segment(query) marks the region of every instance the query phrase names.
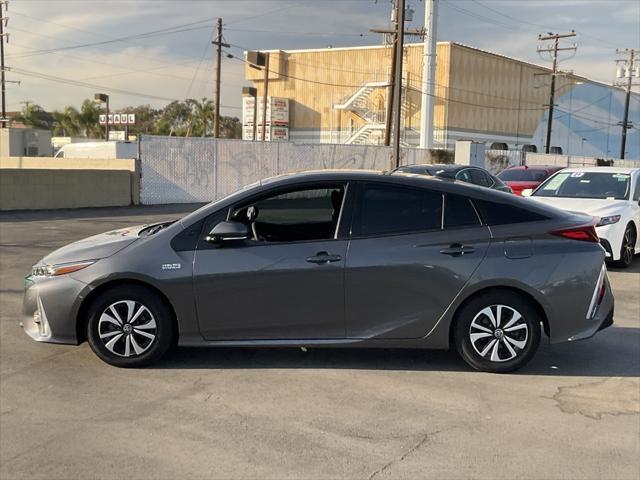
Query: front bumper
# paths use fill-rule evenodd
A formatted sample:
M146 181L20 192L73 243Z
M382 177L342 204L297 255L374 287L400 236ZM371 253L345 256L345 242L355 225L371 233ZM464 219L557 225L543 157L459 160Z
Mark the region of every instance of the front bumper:
M78 310L82 300L88 291L88 286L68 276L64 276L48 278L27 276L25 280L21 326L28 335L35 340L41 342L69 344L78 344L77 326L76 322Z
M605 250L606 254L606 258L608 261L613 260L619 260L624 232L624 226L622 222L619 222L614 224L596 227L596 231L600 240L601 244Z

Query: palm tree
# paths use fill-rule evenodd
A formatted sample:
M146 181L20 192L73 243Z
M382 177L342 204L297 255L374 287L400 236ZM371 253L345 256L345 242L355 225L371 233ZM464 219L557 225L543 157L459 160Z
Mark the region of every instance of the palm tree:
M17 123L21 123L26 126L44 129L49 129L49 123L47 119L48 114L40 105L27 101L21 113L12 117L10 121L11 124Z
M81 127L79 121L79 112L73 106L66 106L63 111L53 111L53 117L54 121L53 126L53 131L54 135L72 136L80 134Z
M85 99L82 104L78 117L78 124L80 129L87 137L98 138L102 135L102 128L99 124L99 116L101 112L100 106L92 100L88 99Z
M212 129L214 110L213 102L203 97L201 102L195 99L186 99L185 104L190 108L189 125L189 131L186 135L205 137Z

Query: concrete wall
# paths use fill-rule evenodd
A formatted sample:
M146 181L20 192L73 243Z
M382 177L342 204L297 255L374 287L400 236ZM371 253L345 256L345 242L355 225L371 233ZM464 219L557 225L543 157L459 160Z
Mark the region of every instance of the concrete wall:
M597 157L589 157L569 155L539 154L541 153L527 153L526 158L526 163L529 165L551 165L567 167L596 166L597 164ZM608 160L613 161L613 166L625 168L636 168L640 167L640 160L636 159L605 159Z
M0 210L48 209L111 206L123 206L139 203L140 179L138 164L135 160L111 159L70 159L11 157L2 157L0 161Z

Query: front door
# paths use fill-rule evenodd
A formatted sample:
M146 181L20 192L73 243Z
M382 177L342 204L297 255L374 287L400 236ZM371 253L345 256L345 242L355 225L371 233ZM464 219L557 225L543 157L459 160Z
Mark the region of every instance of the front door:
M344 307L344 269L348 240L337 238L338 223L345 193L345 185L333 185L307 186L295 190L279 191L262 198L254 198L240 203L229 210L229 219L246 223L253 235L249 240L222 245L204 245L196 251L194 267L194 288L199 324L203 337L208 340L251 340L328 339L345 338Z
M393 185L371 183L362 186L354 218L353 231L346 268L346 311L347 335L351 338L367 338L406 339L423 337L429 333L483 259L490 240L489 228L482 226L471 202L463 196Z

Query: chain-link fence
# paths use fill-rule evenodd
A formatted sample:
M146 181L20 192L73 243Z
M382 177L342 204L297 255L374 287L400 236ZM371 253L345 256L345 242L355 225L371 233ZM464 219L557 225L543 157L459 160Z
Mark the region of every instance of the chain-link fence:
M320 169L362 169L385 170L392 168L392 151L390 147L367 145L303 144L281 142L254 142L222 139L142 136L140 140L141 188L141 204L156 204L205 202L220 198L258 180L281 174ZM402 149L401 164L430 163L430 154L428 150L413 149Z

